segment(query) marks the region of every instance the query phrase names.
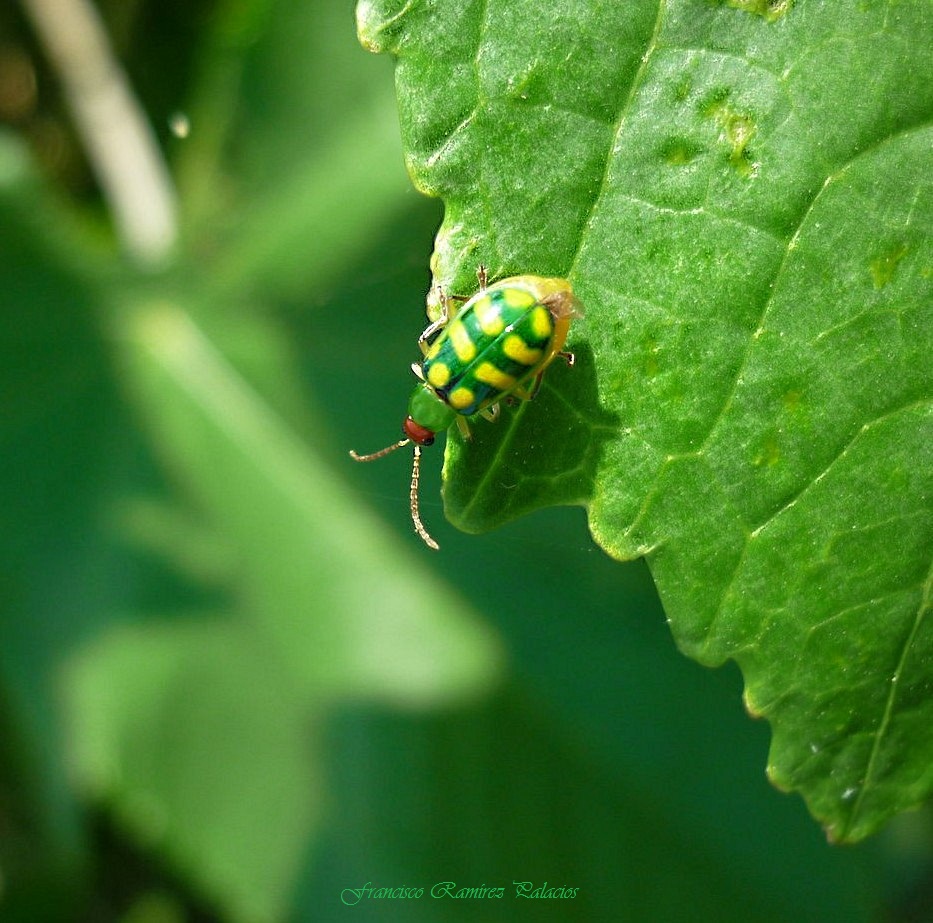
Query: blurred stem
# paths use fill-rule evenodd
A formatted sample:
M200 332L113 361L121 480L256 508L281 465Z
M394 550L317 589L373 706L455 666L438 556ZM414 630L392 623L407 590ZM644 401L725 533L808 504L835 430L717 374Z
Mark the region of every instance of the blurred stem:
M123 71L113 54L100 16L89 0L20 0L59 75L80 137L116 223L117 232L126 250L137 263L152 267L165 261L176 240L176 197L172 181L153 133Z

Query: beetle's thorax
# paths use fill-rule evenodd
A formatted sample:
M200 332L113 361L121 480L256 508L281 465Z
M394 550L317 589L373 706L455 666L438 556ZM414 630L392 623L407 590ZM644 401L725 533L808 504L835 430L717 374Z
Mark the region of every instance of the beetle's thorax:
M415 387L409 402L409 416L403 425L406 435L418 444L426 445L431 443L421 441L412 431L411 427L416 427L415 433L430 433L433 441L433 435L447 429L453 421L457 413L441 400L431 387L424 383L420 383Z

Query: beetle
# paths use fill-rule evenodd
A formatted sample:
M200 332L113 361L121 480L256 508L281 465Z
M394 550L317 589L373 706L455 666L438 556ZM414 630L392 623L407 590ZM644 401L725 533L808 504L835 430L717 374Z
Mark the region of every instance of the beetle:
M402 425L404 438L378 451L363 455L351 450L349 454L357 462L371 462L412 443L413 457L409 507L416 532L431 549L440 548L425 528L420 518L418 491L421 449L434 443L436 434L456 422L465 438L470 439L468 419L476 415L492 420L497 417L501 400L532 400L538 390L547 366L558 356L573 366L574 354L563 350L571 319L582 316L582 308L567 279L529 275L512 276L487 286L487 269L478 267L479 292L468 298L447 295L438 289L441 316L424 330L418 341L423 357L422 364L414 363L411 368L420 381L411 396L407 416ZM463 304L455 311L452 306L455 301Z

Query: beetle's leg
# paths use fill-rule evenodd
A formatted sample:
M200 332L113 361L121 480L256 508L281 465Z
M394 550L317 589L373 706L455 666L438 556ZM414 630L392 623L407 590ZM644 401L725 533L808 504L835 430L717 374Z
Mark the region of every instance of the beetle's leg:
M438 318L426 327L419 338L418 344L422 354L426 355L434 338L442 331L456 314L451 308L452 302L464 303L469 300L469 296L451 295L447 294L441 286L436 286L441 313Z
M451 312L451 302L458 302L462 304L470 300L470 296L453 295L447 294L441 286L436 286L441 313L438 319L429 324L422 333L418 341L422 354L426 355L434 338L444 329L456 312ZM477 275L480 291L486 290L488 277L486 265L480 264L477 269Z
M441 315L434 321L427 326L419 337L418 344L423 355L426 355L434 338L438 335L448 323L450 318L449 305L450 298L441 290L440 293Z
M485 419L492 422L496 421L498 419L500 410L499 404L495 404L480 411L480 415Z
M510 393L521 400L529 401L534 399L538 392L544 375L545 370L543 369L535 375L530 388L522 386L517 387Z
M457 415L456 421L461 434L465 440L470 441L472 436L467 419L461 415Z
M539 391L546 368L537 373L530 388L519 386L512 390L511 394L522 400L533 400ZM573 353L565 351L559 351L553 355L564 360L570 368L575 364L575 357Z
M427 355L432 341L437 335L446 325L449 319L446 304L446 296L442 303L444 304L443 314L438 319L427 326L419 337L418 344L423 355Z

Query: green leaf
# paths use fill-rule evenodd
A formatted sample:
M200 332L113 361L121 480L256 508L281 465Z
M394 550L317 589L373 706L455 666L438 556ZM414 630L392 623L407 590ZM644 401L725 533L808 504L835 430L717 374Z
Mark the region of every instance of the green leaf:
M396 54L399 102L408 167L419 189L444 198L446 209L433 260L436 279L452 291L469 294L480 261L497 277L526 271L570 277L588 312L570 332L577 365L550 370L538 400L505 412L497 427L478 424L469 447L452 434L447 451L445 501L452 522L475 532L546 504L585 504L596 541L617 558L647 556L678 643L686 653L712 666L734 657L744 672L748 706L774 727L768 772L777 785L800 791L834 840L860 840L895 813L924 801L933 789L933 627L930 620L931 474L931 142L933 18L928 4L676 2L616 4L365 0L358 5L359 36L367 47Z
M289 674L256 632L228 618L190 618L180 621L123 628L110 632L76 658L66 673L72 762L76 775L90 794L108 803L122 823L148 848L162 853L234 920L255 921L280 919L286 909L290 883L297 877L308 842L317 827L322 804L320 781L312 770L320 758L316 732L301 698L295 695Z

